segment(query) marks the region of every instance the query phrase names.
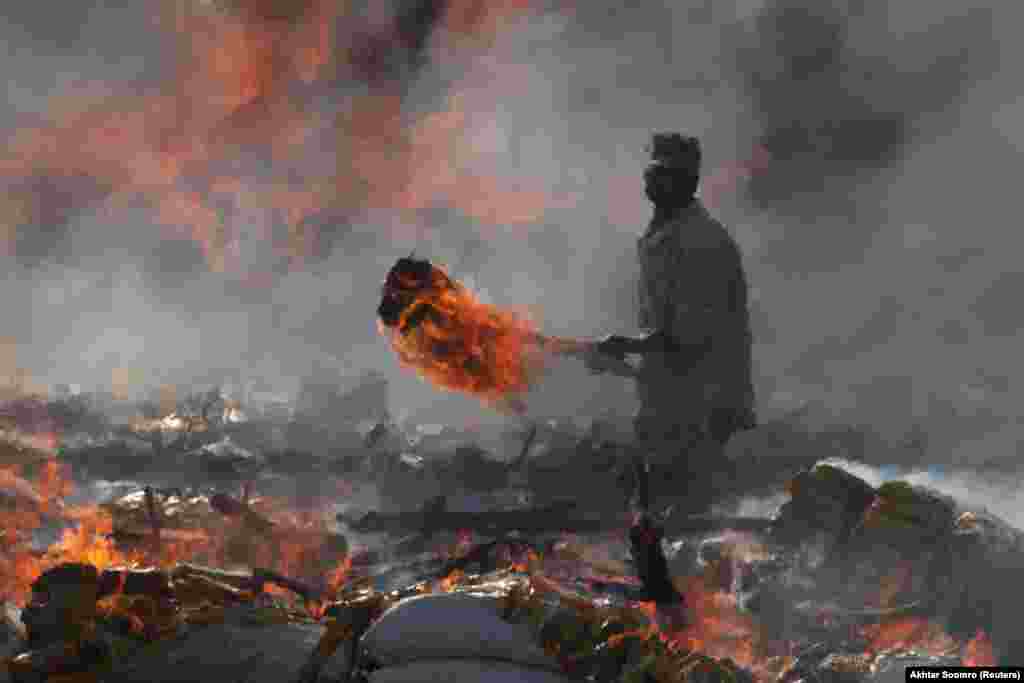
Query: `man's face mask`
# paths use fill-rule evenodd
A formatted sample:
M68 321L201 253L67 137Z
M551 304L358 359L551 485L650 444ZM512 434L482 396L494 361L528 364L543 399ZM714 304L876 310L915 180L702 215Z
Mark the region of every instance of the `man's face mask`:
M682 169L671 168L658 164L652 164L646 169L644 174L646 195L650 201L659 206L683 206L690 202L696 189L697 179L695 175Z

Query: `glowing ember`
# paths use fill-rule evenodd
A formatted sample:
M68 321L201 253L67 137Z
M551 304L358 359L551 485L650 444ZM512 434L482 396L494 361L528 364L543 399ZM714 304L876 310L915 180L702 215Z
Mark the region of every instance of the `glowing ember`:
M54 559L54 565L63 562L78 562L91 564L101 570L118 565L131 564L131 559L116 549L114 542L110 537L113 527L113 521L109 514L94 506L87 506L71 510L68 515L69 519L77 523L73 528L65 530L60 540L48 551L47 556Z
M676 646L686 650L699 652L718 658L730 658L739 665L755 669L763 660L762 653L764 639L758 624L749 616L739 613L734 595L711 589L705 577L692 577L676 586L684 596L687 613L686 626L667 635L668 640Z
M383 302L378 310L380 331L389 340L401 363L440 388L470 394L497 408L515 411L523 410L522 397L543 369L548 352L571 349L574 342L542 337L527 317L481 302L473 292L460 283L451 279L443 269L427 261L409 258L399 260L389 274L385 284Z
M68 505L63 499L74 491L65 469L52 460L39 467L35 477L22 478L16 469L0 469L0 488L8 492L11 503L0 508L0 599L24 605L30 595L32 582L43 572L64 562L86 562L101 570L121 566L150 566L168 568L184 561L223 567L245 566L269 569L323 588L330 598L346 583L351 564L345 539L329 532L326 514L317 505L299 512L280 501L255 500L252 507L271 522L270 531L248 528L244 519L230 519L211 511L201 518L202 526L184 528L172 525L144 523L142 541L125 550L115 542L115 522L109 507L90 504ZM44 552L31 548L33 532L43 527L48 518L67 524L58 541ZM184 506L188 501L174 501L172 506Z
M887 621L862 629L862 635L869 640L867 652L878 653L896 649L908 650L912 649L938 656L943 656L957 649L957 644L940 626L922 618L908 617Z
M975 636L965 645L962 655L962 664L965 666L996 666L997 662L993 650L992 644L989 638L985 632L979 630Z
M73 492L73 485L69 478L68 468L62 466L54 460L49 460L43 464L35 478L35 489L43 500L45 506L49 508Z
M463 571L455 569L449 575L443 578L438 585L438 590L441 592L451 592L464 577Z
M347 556L338 566L327 574L326 581L328 590L333 596L338 593L348 580L352 565L352 561L351 556Z
M107 536L112 528L110 516L96 506L66 506L62 499L74 490L65 469L52 460L41 466L32 481L20 478L16 469L0 471L0 481L5 489L31 494L18 497L13 508L0 511L0 525L5 553L0 561L0 598L21 604L25 603L31 592L31 584L45 570L63 562L84 562L93 564L101 569L116 564L127 564L131 559L116 550ZM32 533L43 526L46 517L61 519L74 525L64 530L59 540L45 554L31 548Z

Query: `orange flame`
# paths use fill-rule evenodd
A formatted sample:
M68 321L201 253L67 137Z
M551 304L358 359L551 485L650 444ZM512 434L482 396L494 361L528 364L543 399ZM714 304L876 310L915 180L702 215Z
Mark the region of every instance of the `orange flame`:
M0 562L0 595L3 599L18 603L26 602L31 592L31 585L42 572L63 562L84 562L93 564L101 569L117 564L127 564L131 559L116 550L107 536L112 528L110 516L96 506L66 507L61 500L74 490L66 469L54 461L47 461L41 467L31 484L17 476L17 470L0 471L0 480L5 488L29 486L35 494L35 504L28 504L21 498L12 509L0 511L0 532L6 552ZM45 553L36 552L29 546L33 531L43 526L45 515L61 518L75 525L63 531L59 540Z
M480 301L472 291L447 277L444 271L435 266L437 286L420 289L413 304L405 308L396 328L379 324L380 331L390 342L401 363L443 389L471 394L494 406L515 409L517 397L526 392L543 367L543 350L535 327L526 317ZM412 324L411 317L427 312L421 323Z
M244 559L248 565L272 569L283 575L306 581L324 587L329 593L338 591L347 580L351 566L351 560L346 546L338 547L334 545L336 538L330 532L326 516L320 509L294 510L281 501L262 499L252 502L251 507L276 525L273 530L256 536L237 525L226 533L242 542L240 557L235 558L235 562ZM222 555L214 559L218 562L228 563L231 558Z
M75 527L65 530L61 538L48 553L56 562L78 562L91 564L101 570L118 565L131 564L133 560L117 549L114 542L109 536L113 530L113 521L109 514L92 505L70 511L69 518L78 523Z
M751 668L763 663L762 650L764 640L759 626L751 617L740 613L734 596L719 590L711 589L705 577L692 577L683 582L682 590L687 612L687 625L669 635L668 639L676 646L686 650L700 652L716 658L730 658L739 665Z
M329 591L333 596L338 593L348 580L352 565L352 559L350 554L335 568L328 573L326 582Z
M940 626L926 619L914 617L905 617L880 623L863 628L862 633L869 641L867 652L876 653L898 649L914 649L938 656L945 655L956 648L956 643Z
M292 3L163 2L154 28L170 36L169 79L155 83L76 83L57 93L35 123L12 131L0 156L0 181L11 185L0 205L0 250L13 251L19 236L40 222L60 222L50 205L34 196L33 179L54 178L63 196L79 206L99 204L107 220L116 221L120 210L148 208L167 239L194 239L211 271L230 272L241 268L241 230L258 223L270 226L272 249L294 269L318 251L318 229L306 220L325 209L345 214L375 207L413 211L443 202L481 221L503 224L535 221L555 199L526 179L502 179L498 164L474 152L473 132L492 118L497 96L506 96L509 79L492 73L483 83L457 82L439 112L416 113L403 110L399 83L365 78L362 53L369 44L373 63L407 48L398 28L348 4L329 0L303 0ZM494 38L510 26L509 20L529 14L535 3L524 0L449 3L434 39L435 56L475 63L474 57L494 48ZM240 157L274 162L241 166ZM516 66L499 65L510 74ZM333 101L318 106L327 94ZM492 84L503 82L501 94Z
M31 585L43 571L65 562L87 562L101 570L119 566L155 566L167 568L181 561L228 567L238 564L238 549L249 566L261 566L315 585L324 585L329 595L337 592L347 579L351 564L346 545L330 535L325 515L317 509L294 511L282 502L258 500L253 505L275 525L271 531L262 533L243 528L242 523L213 514L203 527L190 529L162 528L151 544L129 550L120 548L112 537L115 522L107 509L93 504L69 505L62 499L74 491L67 469L50 460L43 464L31 482L20 477L15 469L0 470L0 486L12 493L16 504L0 508L0 545L4 551L0 556L0 599L24 604L31 593ZM29 547L33 531L42 527L46 515L59 518L70 525L44 554Z
M997 664L991 641L985 631L979 630L976 634L965 646L962 655L962 664L965 666L996 666Z
M464 574L461 570L455 569L448 575L439 581L438 588L440 592L451 592L459 583L464 578Z
M752 616L740 612L734 595L721 589L719 568L710 568L703 576L678 577L674 581L677 591L685 598L681 612L670 608L660 608L653 602L639 603L634 606L647 618L648 625L621 635L616 642L626 637L637 636L644 639L656 638L666 645L670 651L684 655L696 653L718 659L728 659L750 671L756 681L775 680L779 666L778 647L781 643L771 640L767 633Z

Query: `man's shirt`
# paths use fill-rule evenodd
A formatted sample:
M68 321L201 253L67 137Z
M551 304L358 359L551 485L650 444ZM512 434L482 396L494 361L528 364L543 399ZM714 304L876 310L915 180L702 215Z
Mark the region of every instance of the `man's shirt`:
M741 424L752 420L751 339L747 301L747 285L739 247L725 228L697 200L668 220L653 220L637 244L640 272L638 309L640 326L649 331L663 331L679 350L648 354L644 359L638 388L642 405L641 414L660 415L669 420L705 424L714 410L733 410Z

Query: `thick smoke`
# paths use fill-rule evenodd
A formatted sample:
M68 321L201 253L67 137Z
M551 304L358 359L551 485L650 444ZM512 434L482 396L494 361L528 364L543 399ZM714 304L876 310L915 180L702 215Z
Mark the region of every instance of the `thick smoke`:
M899 9L855 0L813 3L782 0L761 10L752 20L746 45L741 43L732 56L752 108L751 115L763 145L773 162L773 172L757 176L750 186L751 199L763 206L782 206L798 214L820 194L839 196L861 185L861 175L883 170L904 158L910 147L930 133L941 132L953 105L964 96L968 84L993 72L998 56L998 45L983 40L993 23L992 9L972 8L931 18L926 30L902 25Z
M1024 528L1024 510L1014 494L1015 485L996 475L970 472L948 472L940 468L918 469L906 468L890 471L868 465L837 460L827 460L828 464L836 465L860 478L872 486L877 487L890 480L905 481L913 485L925 487L951 497L965 510L983 510L996 515L1017 528Z
M247 71L225 57L230 72L252 73L258 94L219 118L204 119L218 90L251 86L196 77L199 31L184 41L164 24L159 39L141 40L156 19L141 9L98 3L76 20L43 1L20 8L3 29L9 97L0 119L10 137L90 98L100 110L111 105L102 87L138 95L169 81L180 85L166 121L151 111L141 137L126 129L109 146L156 138L182 144L172 125L199 136L216 164L190 148L174 191L203 200L188 217L209 209L223 230L189 239L188 224L173 240L148 203L126 201L120 156L96 175L73 126L51 140L60 149L82 148L67 169L63 154L42 154L25 169L4 164L5 333L17 340L17 362L40 382L106 386L115 367L140 368L150 383L204 381L232 367L286 390L324 367L348 375L375 368L389 374L394 412L428 422L500 420L463 397L443 396L399 369L373 326L379 281L395 258L413 251L443 261L495 303L525 307L549 332L582 336L632 331L633 245L649 216L639 179L651 130L681 129L702 137L707 154L704 198L741 240L752 283L761 411L767 417L811 399L842 421L867 425L897 439L914 427L928 432L935 457L972 462L1010 457L1018 435L1016 333L1024 319L1013 306L1016 235L1001 225L1015 216L1010 189L1019 142L1018 11L1006 5L965 9L961 3L756 2L618 3L537 4L452 2L368 3L332 20L332 52L309 82L299 79L303 51L290 42L327 3L224 2L220 9L275 45L239 53L264 60ZM632 400L627 381L589 377L571 362L536 391L537 414L628 415ZM201 184L186 171L209 161ZM301 259L273 245L300 244ZM213 173L239 185L208 182ZM289 206L303 217L288 223Z

